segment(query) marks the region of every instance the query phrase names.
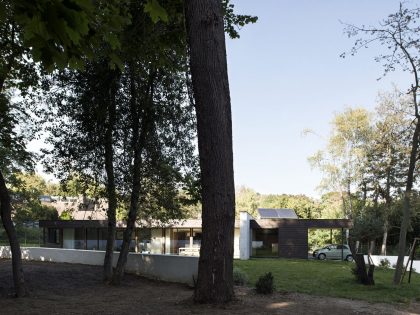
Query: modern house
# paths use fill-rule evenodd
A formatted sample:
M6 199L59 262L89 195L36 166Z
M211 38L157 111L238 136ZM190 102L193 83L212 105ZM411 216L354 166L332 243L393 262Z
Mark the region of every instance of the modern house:
M350 219L299 219L293 209L258 209L259 214L258 218L254 218L246 212L240 212L240 220L235 220L234 244L234 258L247 259L251 257L271 257L308 258L308 229L341 229L343 237L344 230L353 227ZM199 255L202 232L200 219L187 219L163 224L159 222L136 224L129 250L134 252L156 254ZM56 221L40 221L39 225L43 232L43 239L42 246L49 247L92 250L105 250L107 234L107 220L58 220ZM119 250L122 244L124 225L120 222L117 226L115 250Z

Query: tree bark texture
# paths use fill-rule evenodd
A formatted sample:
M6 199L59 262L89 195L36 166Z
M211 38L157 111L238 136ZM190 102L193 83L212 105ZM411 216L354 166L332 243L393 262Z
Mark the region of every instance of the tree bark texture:
M362 254L357 253L355 246L355 245L350 239L349 245L355 262L355 266L353 269L353 271L357 278L360 283L366 285L374 285L374 280L373 276L374 272L374 265L369 264L369 268L370 269L366 270L366 266L364 258L364 255Z
M13 276L15 293L17 297L22 297L26 295L24 276L22 265L21 252L20 246L14 226L12 221L11 214L12 210L10 196L2 173L0 170L0 203L1 219L9 240L12 256L12 260Z
M202 239L199 262L199 268L194 297L195 302L202 303L222 303L230 301L233 297L233 247L235 204L233 168L232 131L230 96L228 78L222 6L220 0L185 0L186 21L190 54L190 60L193 88L197 118L197 130L201 172L202 194Z
M396 285L400 284L403 272L404 257L406 253L406 241L407 233L410 221L410 201L414 179L414 174L416 165L416 161L418 153L419 140L420 132L420 120L417 116L416 122L416 126L413 135L411 151L410 156L409 167L407 177L406 187L404 195L403 212L403 216L400 230L398 252L398 256L396 268L394 273L393 284Z
M111 84L109 90L108 110L108 114L105 138L105 168L107 176L107 184L108 206L107 213L108 225L106 249L104 261L103 277L104 281L109 282L112 280L113 270L113 258L116 228L116 216L117 200L115 180L114 167L113 162L114 164L113 134L116 118L116 99L115 101L117 86L115 72L111 77Z

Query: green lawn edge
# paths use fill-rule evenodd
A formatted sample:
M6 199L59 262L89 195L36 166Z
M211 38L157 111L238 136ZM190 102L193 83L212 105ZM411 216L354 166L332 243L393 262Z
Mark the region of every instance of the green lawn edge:
M268 272L273 273L276 290L280 292L296 292L319 296L325 296L361 300L375 303L408 304L414 300L420 301L420 275L416 273L412 273L411 284L407 284L406 279L401 286L392 286L393 270L376 267L374 275L375 282L375 286L365 286L356 282L351 270L355 263L336 261L328 261L269 258L257 258L259 259L241 260L235 260L234 265L245 273L249 280L248 285L254 287L257 280L260 276Z

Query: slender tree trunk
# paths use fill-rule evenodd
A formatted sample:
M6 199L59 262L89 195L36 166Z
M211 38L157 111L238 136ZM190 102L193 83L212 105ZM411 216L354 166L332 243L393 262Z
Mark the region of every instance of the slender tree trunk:
M414 178L414 173L415 169L419 143L420 129L420 120L418 116L416 119L416 127L413 135L411 152L405 192L404 195L403 218L402 219L400 231L398 251L398 258L393 280L393 284L397 285L400 283L403 271L403 267L404 259L406 252L406 238L410 220L410 201L412 190Z
M139 201L141 192L141 179L142 155L146 142L147 137L153 123L151 120L150 114L153 106L154 84L154 80L155 72L150 71L150 73L144 105L147 107L143 109L137 104L135 79L133 67L132 69L130 77L131 85L131 107L132 119L133 141L133 146L134 156L133 167L132 184L130 202L130 207L127 220L127 224L124 233L122 246L114 273L112 283L116 285L120 284L123 276L128 256L132 235L137 217L139 205ZM144 117L141 117L141 129L140 126L140 114L142 112Z
M202 240L200 252L198 276L194 296L195 301L201 303L224 303L233 299L233 247L235 202L233 167L232 132L230 97L227 68L223 14L220 0L185 0L186 19L190 56L191 71L197 118L198 145L199 149L202 186Z
M375 240L371 240L370 242L369 249L368 251L369 255L373 255L375 248Z
M17 297L21 297L25 296L26 292L25 288L24 275L22 265L21 251L15 228L14 227L11 216L11 202L9 193L2 173L0 170L0 203L1 219L9 240L12 256L12 260L13 276L15 293Z
M108 206L107 213L108 225L106 249L104 261L103 277L104 281L109 282L112 280L113 268L113 258L116 228L116 216L117 200L115 180L114 167L113 131L115 126L116 116L116 99L115 101L117 86L116 77L113 73L109 91L108 110L108 119L105 138L105 168L107 175L107 184Z
M388 221L389 220L385 219L383 229L383 236L381 248L381 255L386 255L387 244L388 230Z

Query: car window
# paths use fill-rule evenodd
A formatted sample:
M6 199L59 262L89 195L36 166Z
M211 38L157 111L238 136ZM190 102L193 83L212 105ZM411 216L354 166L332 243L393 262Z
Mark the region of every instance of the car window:
M337 246L336 245L332 245L328 247L331 249L337 249Z

